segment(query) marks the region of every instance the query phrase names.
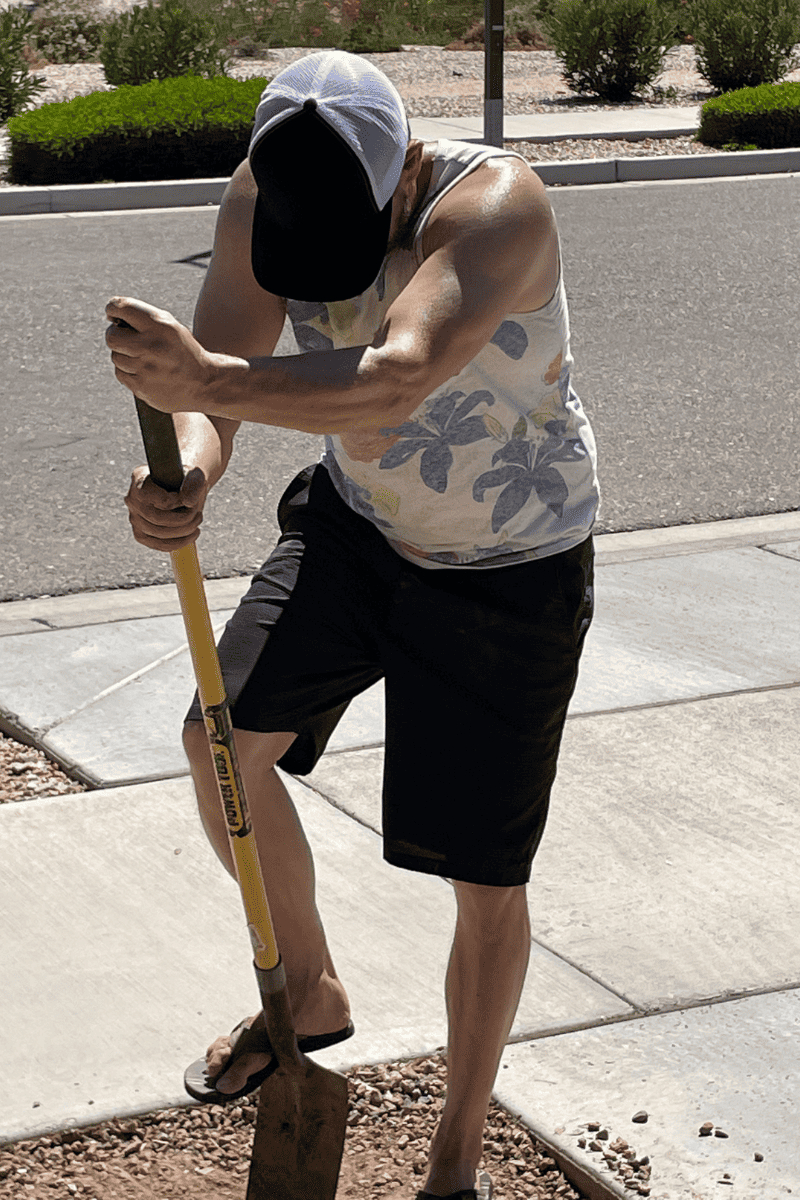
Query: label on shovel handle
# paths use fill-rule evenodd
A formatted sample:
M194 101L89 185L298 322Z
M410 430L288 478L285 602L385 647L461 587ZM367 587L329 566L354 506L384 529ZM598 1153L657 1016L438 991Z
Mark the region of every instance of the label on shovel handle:
M219 706L209 706L204 714L211 743L211 748L229 833L235 837L246 837L251 831L251 824L245 802L233 745L227 703Z
M231 836L244 837L250 832L250 826L242 807L240 790L237 785L233 764L227 745L215 744L213 748L213 756L228 828Z

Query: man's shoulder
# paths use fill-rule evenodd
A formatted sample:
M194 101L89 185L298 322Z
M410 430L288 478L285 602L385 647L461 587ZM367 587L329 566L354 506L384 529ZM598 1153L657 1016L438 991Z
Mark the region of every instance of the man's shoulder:
M519 223L521 231L534 213L551 219L552 213L544 185L529 165L519 157L495 156L485 160L461 179L436 203L424 235L423 254L427 257L450 240L465 234L473 235L482 228L491 229L498 221Z

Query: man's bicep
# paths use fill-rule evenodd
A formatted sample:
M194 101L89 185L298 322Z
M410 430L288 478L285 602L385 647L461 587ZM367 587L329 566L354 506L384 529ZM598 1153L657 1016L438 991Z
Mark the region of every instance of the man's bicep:
M545 273L547 256L551 254L554 225L539 213L523 214L518 222L498 222L488 230L474 229L446 240L427 258L389 310L375 344L398 364L398 370L405 373L417 404L470 363L489 342L508 314L521 311L536 282L538 272Z

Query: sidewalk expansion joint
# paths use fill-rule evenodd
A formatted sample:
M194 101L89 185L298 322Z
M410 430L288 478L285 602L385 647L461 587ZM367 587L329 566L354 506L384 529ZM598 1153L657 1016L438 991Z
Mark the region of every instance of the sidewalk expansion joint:
M376 829L356 813L350 811L318 787L312 784L303 776L291 775L294 780L322 799L326 803L367 830L375 837L382 838L381 831Z
M612 987L599 976L561 952L557 951L540 938L532 936L531 941L545 950L554 957L563 962L572 969L599 986L605 991L614 996L632 1009L636 1015L646 1016L646 1009L636 1003L623 993Z
M614 1015L523 1034L509 1039L509 1044L522 1044L571 1033L670 1015L697 1009L714 1008L727 1004L762 996L767 996L795 992L800 996L800 980L793 982L772 986L726 992L721 995L698 999L679 1000L673 1004L645 1007L626 1001L635 1010L630 1013ZM581 971L584 975L594 978L589 972ZM621 995L608 988L614 995ZM603 987L602 981L596 980Z
M329 749L326 749L325 756L328 757L359 751L377 749L383 749L385 746L385 739Z
M567 720L576 720L650 710L660 708L684 706L720 699L725 699L771 692L786 691L800 688L800 681L761 685L749 688L733 689L728 691L649 702L641 704L580 712L568 713Z
M154 670L187 651L189 646L187 641L141 668L104 689L47 725L41 728L40 732L45 735L52 731L99 702L130 684L135 683ZM219 636L224 628L223 622L212 629L215 639Z

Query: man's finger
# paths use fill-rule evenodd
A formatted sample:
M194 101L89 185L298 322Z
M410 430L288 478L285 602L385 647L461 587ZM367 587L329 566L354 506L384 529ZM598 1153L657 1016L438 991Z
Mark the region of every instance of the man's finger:
M166 311L141 301L126 297L113 297L106 306L106 316L111 323L121 319L128 324L134 332L141 332L147 329L155 322L173 321L172 315Z
M154 522L149 520L144 514L132 512L130 518L131 523L137 530L151 537L171 543L182 538L192 536L197 533L202 522L202 517L188 521L184 520L177 522L174 528L168 523Z
M136 502L127 497L124 501L133 518L149 525L154 533L161 529L165 531L183 528L184 530L198 525L202 522L202 513L194 508L181 507L173 510L156 508L152 506Z
M185 477L179 493L177 495L181 504L193 509L204 502L208 487L205 474L200 469L195 467L188 471Z

